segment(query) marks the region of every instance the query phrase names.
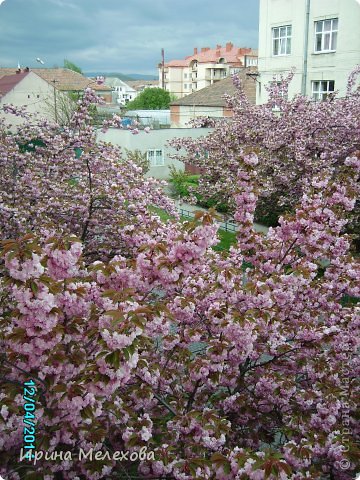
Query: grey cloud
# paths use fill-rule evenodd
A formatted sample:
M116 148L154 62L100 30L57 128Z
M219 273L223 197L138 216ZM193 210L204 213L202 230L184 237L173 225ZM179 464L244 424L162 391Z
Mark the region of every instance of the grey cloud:
M206 46L210 47L230 41L239 46L257 47L258 11L258 0L228 0L224 5L206 0L182 0L176 3L168 0L134 0L127 2L116 0L7 0L1 5L0 16L0 66L16 66L18 59L24 65L34 66L35 58L39 56L45 60L47 66L62 65L63 59L67 58L81 66L85 70L115 70L125 72L136 72L156 74L156 67L160 59L160 50L165 47L166 59L182 58L192 53L194 47Z

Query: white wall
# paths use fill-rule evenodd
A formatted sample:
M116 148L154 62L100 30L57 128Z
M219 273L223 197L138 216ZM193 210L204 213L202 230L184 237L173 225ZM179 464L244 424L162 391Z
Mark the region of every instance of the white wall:
M53 87L33 72L29 72L15 87L0 99L0 105L5 104L12 104L16 106L27 106L26 110L30 113L34 114L37 118L45 118L50 119L50 116L48 103L53 101L54 93ZM6 121L14 125L19 125L23 123L24 119L13 115L1 113L2 118L5 118ZM60 95L58 91L56 95Z
M344 97L346 90L347 77L356 65L360 63L360 36L359 32L360 20L360 4L355 0L310 0L309 30L307 55L308 61L306 89L305 93L311 96L311 82L317 80L335 80L335 90L339 90L339 95ZM289 97L302 92L306 14L306 0L260 0L259 39L259 54L258 65L260 76L257 91L257 103L264 103L267 99L267 93L264 86L281 73L285 73L293 67L297 68L289 90ZM336 53L314 53L314 21L338 18L338 32ZM291 55L283 56L272 56L272 28L283 25L292 25Z
M212 118L215 117L217 118L224 117L224 108L220 106L219 107L203 106L182 106L184 105L176 107L180 110L172 115L173 120L170 128L184 128L188 127L187 123L196 118L201 117L206 117L208 116Z
M164 166L151 167L147 176L151 176L160 179L167 179L170 173L169 166L173 165L178 169L184 170L184 163L171 159L170 155L181 152L177 152L171 147L167 145L168 140L176 138L182 138L186 137L197 138L207 135L212 129L204 128L195 129L189 128L154 130L147 134L142 131L136 136L129 131L120 129L110 128L106 133L98 132L98 139L102 141L109 142L122 148L125 155L125 149L133 150L138 149L144 153L151 149L162 149L164 154Z

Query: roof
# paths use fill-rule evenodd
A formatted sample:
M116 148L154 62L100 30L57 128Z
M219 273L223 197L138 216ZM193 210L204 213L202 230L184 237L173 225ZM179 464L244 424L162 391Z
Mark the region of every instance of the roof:
M49 83L53 86L55 85L56 89L63 91L79 91L89 87L96 91L111 91L111 88L104 85L97 84L97 82L69 69L63 68L34 68L30 70ZM7 75L12 75L16 74L17 68L0 68L0 79Z
M194 50L194 54L186 57L182 60L172 60L169 62L165 63L165 67L185 67L190 65L195 60L199 63L217 63L221 57L227 62L225 63L237 66L243 65L243 61L244 55L255 55L258 53L250 48L241 48L234 46L230 41L224 47L220 45L213 49L207 48L203 48L198 52L196 48Z
M22 72L22 73L4 76L0 78L0 97L5 95L13 89L23 78L27 76L29 72Z
M224 107L227 105L223 96L226 94L233 96L237 90L234 85L232 77L228 77L211 85L186 96L171 102L170 106L201 106L220 107ZM255 103L256 89L256 83L250 78L246 76L246 73L254 71L253 69L243 69L243 71L238 73L243 83L244 91L250 102Z
M159 81L157 80L132 80L126 82L127 84L128 85L136 90L140 90L144 88L145 87L152 87L150 86L158 87L159 85Z
M133 87L129 87L131 86L126 82L117 77L106 77L104 82L106 86L113 87L119 86L126 87L127 89L135 91Z

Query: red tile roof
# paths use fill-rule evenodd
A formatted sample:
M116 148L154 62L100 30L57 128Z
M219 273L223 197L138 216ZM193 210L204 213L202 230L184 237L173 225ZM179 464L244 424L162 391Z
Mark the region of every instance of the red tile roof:
M4 76L0 78L0 97L5 95L13 89L23 78L27 76L29 72L22 72L22 73Z
M198 53L196 48L193 55L188 56L183 60L175 60L165 63L165 67L185 67L190 65L192 61L196 60L199 63L217 63L220 58L224 58L227 64L230 64L234 66L242 66L244 55L256 53L250 48L243 48L235 47L230 41L223 47L219 45L215 49L203 48Z

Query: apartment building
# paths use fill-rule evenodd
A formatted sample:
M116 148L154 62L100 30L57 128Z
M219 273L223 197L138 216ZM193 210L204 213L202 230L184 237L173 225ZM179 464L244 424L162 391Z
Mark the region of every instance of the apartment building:
M159 64L159 86L174 94L177 98L181 98L194 92L209 86L237 72L244 66L257 66L257 51L250 48L239 48L229 42L224 46L218 45L213 49L205 47L198 51L198 48L194 48L193 54L182 60L172 60L164 64Z
M271 81L279 81L282 74L289 72L291 68L295 67L295 74L289 88L289 98L300 93L312 97L316 100L321 100L334 91L338 91L340 96L345 96L348 75L360 61L360 37L359 33L360 19L360 2L356 0L260 0L259 41L257 92L257 103L261 104L267 102L268 94L264 87Z

